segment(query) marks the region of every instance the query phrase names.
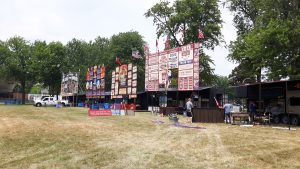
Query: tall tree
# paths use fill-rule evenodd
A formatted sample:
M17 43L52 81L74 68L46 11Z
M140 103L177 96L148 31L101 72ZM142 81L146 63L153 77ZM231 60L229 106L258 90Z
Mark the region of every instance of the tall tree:
M119 57L121 60L121 62L126 64L128 63L132 63L137 66L138 70L137 69L138 83L137 89L138 91L142 91L144 90L145 70L145 61L142 59L133 59L132 54L132 50L138 50L140 54L144 53L143 49L145 42L144 42L142 37L138 32L134 31L130 31L128 32L120 33L116 35L113 35L110 40L110 49L112 53L112 57L108 60L109 62L108 66L113 70L116 67L115 62L115 57ZM110 78L111 74L111 71L108 71L108 75ZM110 79L107 80L111 81Z
M26 82L31 80L33 76L30 67L32 63L32 60L30 47L30 43L23 38L21 37L16 36L9 39L4 43L2 43L1 47L4 51L5 53L1 56L3 60L2 59L2 63L3 67L2 70L5 71L6 78L9 79L13 80L19 83L21 87L22 99L22 104L25 104L25 94Z
M59 42L51 42L49 45L50 52L50 56L48 59L49 62L47 64L45 68L46 70L44 71L48 72L48 74L44 79L44 84L49 86L49 91L52 95L53 94L59 95L61 87L61 84L62 74L64 70L64 69L63 65L66 64L66 57L65 59L66 52L65 48L63 44Z
M145 14L146 17L153 17L153 22L157 28L157 36L158 38L162 36L170 37L170 42L171 47L177 47L188 44L194 42L199 42L198 35L200 30L204 35L204 39L202 39L203 47L207 49L212 49L221 42L222 42L221 27L222 22L220 12L218 6L217 0L177 0L172 4L168 1L161 1L149 9ZM202 84L205 84L207 82L211 82L211 80L214 76L211 71L213 70L209 65L213 62L208 55L203 54L202 62L200 62L200 66L206 69L201 69ZM180 39L182 34L184 35L184 39Z
M246 69L250 72L257 75L257 81L261 81L261 70L266 68L268 80L276 80L287 77L291 78L300 78L299 68L298 64L300 61L299 55L300 55L299 39L300 35L299 31L300 27L300 19L299 0L291 0L287 1L283 0L274 1L270 0L261 1L255 0L228 0L231 10L234 12L235 18L234 22L238 31L238 39L230 44L230 53L229 58L237 62L241 65L246 65L245 61L252 65L252 68L239 66L242 69Z
M258 0L227 0L229 5L229 9L234 13L234 24L237 30L238 37L236 41L232 42L229 47L230 51L228 58L235 61L241 65L250 64L254 66L250 67L248 65L246 69L242 66L239 66L240 69L244 69L249 72L248 75L251 76L256 76L257 81L261 81L261 71L264 65L260 64L262 60L260 55L254 51L250 50L246 41L247 40L247 36L254 28L257 22L257 18L259 15L259 7L262 3ZM250 51L248 54L247 50ZM237 73L236 71L232 73Z
M52 95L59 95L61 86L60 87L62 74L66 70L66 66L67 64L65 54L66 56L66 52L65 48L62 43L58 42L52 42L48 44L44 41L36 41L33 45L33 55L35 59L34 66L35 72L37 77L37 81L41 83L45 87L49 87L49 93Z
M1 41L0 42L0 75L3 79L5 77L7 78L5 71L6 66L5 65L5 61L9 54L9 49L6 43L7 42Z
M76 72L80 71L79 74L79 91L85 89L85 77L87 69L88 68L98 63L95 61L97 57L92 55L90 49L90 44L84 41L76 39L73 39L67 43L65 47L66 47L66 64L64 70L64 72L69 72L67 71Z
M97 65L102 65L103 63L106 68L105 87L108 92L111 88L111 71L116 68L115 67L114 61L115 57L114 57L110 48L110 40L106 38L101 37L97 37L94 41L90 42L90 50L89 50L91 57L92 55L95 59L94 58L94 63L97 63Z

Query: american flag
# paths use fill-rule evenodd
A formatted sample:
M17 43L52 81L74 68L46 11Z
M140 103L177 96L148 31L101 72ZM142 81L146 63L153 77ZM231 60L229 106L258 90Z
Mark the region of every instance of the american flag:
M200 30L199 29L198 38L199 39L203 39L204 37L204 33Z
M219 103L216 98L215 96L214 98L217 108L222 108L222 105L221 107Z
M121 65L121 62L119 57L116 57L115 63L118 65Z
M142 58L138 50L132 50L132 57L138 59Z

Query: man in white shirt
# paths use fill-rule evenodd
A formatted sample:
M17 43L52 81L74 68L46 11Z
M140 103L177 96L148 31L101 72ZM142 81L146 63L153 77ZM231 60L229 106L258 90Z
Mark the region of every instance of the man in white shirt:
M187 117L187 122L193 123L192 122L193 113L192 115L193 102L192 104L190 97L186 103L186 111L187 115L188 119Z

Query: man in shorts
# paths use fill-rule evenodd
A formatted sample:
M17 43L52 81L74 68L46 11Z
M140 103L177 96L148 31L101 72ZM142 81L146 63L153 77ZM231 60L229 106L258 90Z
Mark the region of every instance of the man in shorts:
M186 111L187 115L188 119L187 117L187 122L193 123L192 122L193 113L192 115L193 102L192 104L190 97L186 103Z

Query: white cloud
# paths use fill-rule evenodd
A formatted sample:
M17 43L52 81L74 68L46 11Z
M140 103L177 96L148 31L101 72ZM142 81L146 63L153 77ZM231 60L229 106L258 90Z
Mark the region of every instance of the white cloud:
M17 35L21 36L28 40L33 41L37 39L49 41L59 41L66 43L73 38L83 39L87 41L92 40L98 36L110 38L113 34L132 30L137 31L143 36L145 41L149 43L150 49L155 50L156 33L155 32L156 29L152 22L151 18L145 18L144 13L153 5L160 0L128 0L124 1L120 0L111 0L107 1L101 0L17 0L2 0L0 8L0 40L6 40L11 37ZM228 50L223 47L218 47L213 51L209 51L209 54L212 55L216 65L216 74L224 75L228 75L231 71L234 65L228 62L226 58ZM222 16L225 23L222 32L227 43L235 38L235 33L231 23L232 17L228 11L222 9ZM163 43L161 39L161 44Z

